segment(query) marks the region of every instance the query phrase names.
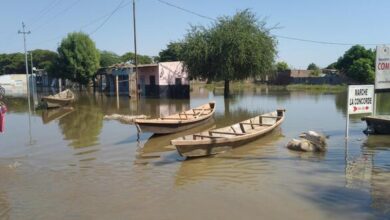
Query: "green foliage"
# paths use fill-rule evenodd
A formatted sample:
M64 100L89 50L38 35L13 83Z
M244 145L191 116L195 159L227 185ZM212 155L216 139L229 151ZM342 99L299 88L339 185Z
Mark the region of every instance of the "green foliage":
M58 58L58 54L55 52L48 50L37 49L32 51L33 63L34 67L41 69L49 70L53 64ZM31 56L28 56L29 62L31 62L30 57Z
M325 68L328 69L337 69L336 65L337 63L338 62L334 62L330 64Z
M121 61L121 60L120 56L113 52L107 51L100 51L100 67L107 67L117 63L120 63Z
M135 64L135 54L131 52L128 52L121 56L121 61L124 62L130 62L131 64ZM152 58L146 55L141 55L137 54L137 63L140 64L149 64L153 62Z
M347 75L349 77L353 79L357 80L361 82L373 82L373 80L375 69L375 51L370 49L366 49L362 46L358 45L355 45L345 52L343 56L339 58L336 64L336 68Z
M311 70L310 74L313 76L319 76L321 73L322 72L318 69L313 69L315 70Z
M282 72L286 71L290 69L287 63L282 61L281 62L277 62L275 66L276 67L276 71L278 72Z
M80 32L74 32L69 34L66 38L62 40L61 44L58 50L59 57L56 64L56 68L59 72L60 76L82 84L87 84L93 75L95 74L99 67L100 56L99 52L96 48L94 43L87 34Z
M9 54L0 54L0 75L3 74L16 74L25 73L25 55L22 53L13 53Z
M259 22L254 14L248 10L238 12L234 17L222 17L209 28L201 26L192 26L183 41L182 58L192 78L206 78L210 81L226 80L224 81L237 80L264 75L271 72L273 68L274 58L276 54L275 46L276 42L270 35L264 20Z
M25 73L25 53L12 53L10 54L0 54L0 74L14 74ZM48 70L53 63L58 57L57 53L49 50L36 49L30 52L27 57L28 59L29 71L31 74L31 58L30 53L32 53L34 67L40 69L44 69Z
M349 68L347 74L350 77L361 82L368 83L373 83L374 81L375 73L372 60L367 58L360 58L358 59L353 61L352 65Z
M181 52L183 47L183 44L180 42L171 42L167 45L167 49L162 50L159 54L159 58L158 61L160 62L173 61L177 61L181 60L180 57Z
M314 63L310 63L307 68L307 70L319 70L320 68L315 64Z

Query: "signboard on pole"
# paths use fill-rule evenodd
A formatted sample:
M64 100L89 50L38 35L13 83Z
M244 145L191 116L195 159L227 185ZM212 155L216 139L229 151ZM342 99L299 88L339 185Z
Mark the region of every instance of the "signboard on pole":
M390 45L382 45L376 47L376 57L375 78L375 89L379 91L390 90Z
M374 111L373 106L374 108L374 85L350 85L349 87L348 85L347 115L346 128L346 132L345 137L348 138L349 122L349 115L352 114L356 114L373 113Z
M356 114L373 113L374 95L374 86L372 85L353 85L348 87L348 114Z

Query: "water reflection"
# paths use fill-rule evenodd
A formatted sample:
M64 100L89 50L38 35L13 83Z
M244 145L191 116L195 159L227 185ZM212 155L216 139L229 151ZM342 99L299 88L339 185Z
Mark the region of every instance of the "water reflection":
M346 93L329 93L298 91L288 91L284 89L268 87L245 88L240 91L234 91L232 97L224 99L222 93L193 88L190 100L145 99L135 102L127 97L119 97L119 103L115 98L96 93L79 93L72 112L66 114L59 109L53 112L37 110L31 119L34 138L38 143L32 146L26 146L27 132L27 98L8 98L4 101L9 105L7 131L0 135L0 163L16 157L23 165L15 169L15 176L11 178L4 169L0 169L0 218L12 218L14 211L6 211L17 209L21 217L38 216L62 216L66 213L81 218L102 218L113 215L127 219L132 216L142 217L149 213L150 218L174 219L182 217L194 220L193 210L203 204L205 217L233 219L238 216L254 219L259 216L258 207L268 205L265 212L270 219L280 216L278 207L286 202L286 197L297 209L285 206L286 218L301 219L303 213L295 211L308 206L314 219L389 218L390 178L389 174L390 136L365 136L362 132L366 125L357 117L352 120L348 151L344 146L344 137L346 102ZM103 116L115 113L130 115L146 114L155 117L171 114L209 101L216 100L215 127L222 127L280 107L286 108L286 120L279 129L260 139L216 156L183 161L169 143L174 136L153 136L149 133L137 134L134 126L121 124L114 121L103 121ZM284 146L290 139L309 129L317 130L329 135L327 152L322 154L294 152L287 150ZM378 94L378 113L390 114L388 95ZM218 203L224 205L224 212L210 213L207 209ZM234 217L229 216L242 201L247 212L241 211ZM187 204L187 209L181 209L181 215L177 214L177 206ZM54 180L57 191L47 188ZM23 201L35 201L34 210L30 209L31 204ZM95 203L106 199L108 203Z
M197 127L177 133L168 135L153 135L149 137L149 138L141 147L137 148L137 154L135 163L142 164L146 164L150 162L157 163L162 163L165 159L171 160L170 156L164 155L167 152L174 151L174 157L177 157L177 160L181 160L180 156L176 152L176 148L172 145L170 143L172 139L194 133L215 128L215 120L214 119L207 121L207 123Z
M42 113L42 120L44 124L47 124L55 120L62 118L71 113L75 110L74 109L73 107L62 107L60 108L51 109L43 110Z
M213 156L188 160L182 162L175 176L175 185L180 186L188 184L197 183L203 181L218 181L221 187L232 184L236 184L245 183L245 187L256 187L259 183L259 178L261 178L261 174L265 174L274 173L273 166L270 162L279 159L273 155L277 150L274 145L283 137L281 134L281 129L277 128L268 135L264 137L224 153Z
M59 126L63 134L65 139L70 141L70 145L76 148L92 146L98 144L98 137L101 131L103 124L103 113L99 107L91 100L85 100L85 102L78 102L78 105L74 112L66 117L59 119Z
M9 199L6 193L2 191L0 191L0 219L10 219L10 215L11 205L9 203Z

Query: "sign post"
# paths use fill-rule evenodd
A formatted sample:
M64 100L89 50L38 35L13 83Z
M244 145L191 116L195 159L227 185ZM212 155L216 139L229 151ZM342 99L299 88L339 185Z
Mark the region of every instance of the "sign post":
M374 93L374 85L350 85L349 87L348 85L347 115L346 128L346 132L345 137L348 138L349 124L349 115L352 114L356 114L373 113Z

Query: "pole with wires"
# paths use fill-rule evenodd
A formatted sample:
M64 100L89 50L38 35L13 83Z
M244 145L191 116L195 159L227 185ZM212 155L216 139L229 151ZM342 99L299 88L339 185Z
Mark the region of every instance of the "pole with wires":
M23 34L24 44L25 59L26 75L27 92L28 100L30 100L29 97L29 78L28 61L26 45L26 35L32 33L29 31L25 31L25 25L23 21L22 23L22 31L20 31L19 29L18 34ZM29 102L29 106L30 108L30 104Z
M134 54L135 70L136 78L135 82L135 86L136 100L140 99L139 98L138 83L138 72L137 55L137 49L136 32L136 25L135 4L135 0L133 0L133 20L134 38Z

